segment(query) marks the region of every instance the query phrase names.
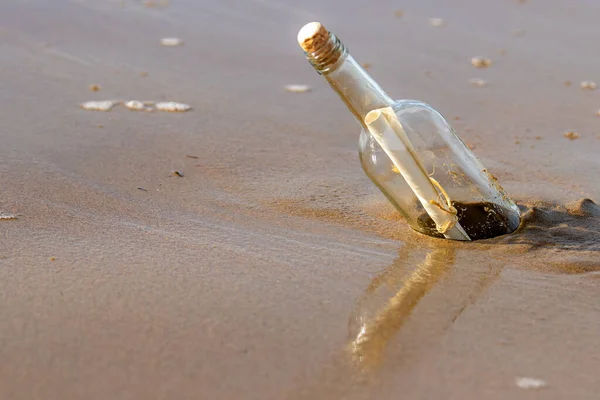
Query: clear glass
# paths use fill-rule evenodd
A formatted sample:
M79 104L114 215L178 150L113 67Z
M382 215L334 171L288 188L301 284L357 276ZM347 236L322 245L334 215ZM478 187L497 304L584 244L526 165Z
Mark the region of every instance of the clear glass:
M408 184L385 152L367 129L365 118L370 111L387 107L392 107L415 152L416 156L429 176L439 184L446 192L445 200L449 200L456 209L459 223L471 240L488 238L513 232L520 224L519 209L470 150L460 139L442 115L427 104L418 101L408 100L393 101L353 58L339 39L330 33L328 41L314 53L305 53L312 65L328 82L363 128L359 142L359 157L365 173L416 231L432 236L443 237ZM469 239L462 235L463 240Z
M458 213L459 223L472 240L488 238L513 232L519 226L520 218L519 209L500 186L496 180L462 141L450 125L439 112L423 102L411 100L398 100L391 105L411 142L419 159L430 177L434 179L444 188ZM443 237L437 230L414 193L376 140L363 128L359 141L359 155L362 166L366 174L403 216L414 230L432 236Z

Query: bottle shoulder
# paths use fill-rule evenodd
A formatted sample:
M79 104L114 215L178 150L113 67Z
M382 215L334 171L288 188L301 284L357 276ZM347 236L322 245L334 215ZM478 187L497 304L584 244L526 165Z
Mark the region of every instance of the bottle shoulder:
M408 100L395 100L391 106L395 113L400 119L401 121L408 122L417 120L424 121L428 120L428 121L439 124L440 126L447 125L448 123L442 114L430 105L422 101L406 99Z
M395 111L404 109L408 108L425 109L431 111L438 112L432 106L424 102L419 100L407 99L401 99L399 100L394 100L392 107Z

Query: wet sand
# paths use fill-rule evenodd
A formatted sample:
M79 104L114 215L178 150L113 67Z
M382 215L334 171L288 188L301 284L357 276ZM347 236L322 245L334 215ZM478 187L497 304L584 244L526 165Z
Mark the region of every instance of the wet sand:
M204 2L173 0L165 7L146 7L137 1L8 1L0 3L0 213L13 213L18 219L0 219L0 398L5 399L234 399L371 399L375 398L518 399L594 399L600 391L598 337L600 330L600 177L600 91L581 90L579 81L600 81L597 46L599 5L592 1L460 1L380 2L367 8L359 1L294 3L272 0ZM419 236L406 226L362 172L356 152L359 127L336 96L305 61L295 41L297 30L310 20L320 20L341 37L357 60L371 64L370 73L393 97L422 99L441 111L520 206L525 220L517 233L488 241L460 244ZM192 105L188 113L134 112L118 106L109 112L85 111L80 102L111 99L177 101ZM526 390L515 383L520 376L544 380L546 387ZM283 88L290 83L311 85L310 93L289 93ZM493 64L484 70L472 67L471 57L489 57ZM178 37L184 45L165 48L160 39ZM482 88L468 83L474 77L489 82ZM427 20L442 17L446 23L435 28ZM568 141L566 131L577 131L581 138Z

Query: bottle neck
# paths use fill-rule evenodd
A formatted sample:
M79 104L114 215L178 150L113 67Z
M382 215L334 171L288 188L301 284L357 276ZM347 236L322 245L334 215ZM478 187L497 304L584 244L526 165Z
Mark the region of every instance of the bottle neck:
M307 57L317 72L325 78L333 89L340 97L361 125L366 129L364 121L366 114L374 109L392 105L393 101L383 90L354 59L335 35L330 34L329 40L323 51L316 53L306 53Z

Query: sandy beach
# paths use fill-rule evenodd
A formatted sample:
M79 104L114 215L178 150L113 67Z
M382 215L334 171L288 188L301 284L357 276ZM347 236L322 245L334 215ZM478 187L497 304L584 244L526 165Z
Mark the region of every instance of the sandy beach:
M600 301L600 99L600 91L581 88L581 81L600 82L600 54L598 48L600 3L591 0L379 1L375 2L254 0L245 1L5 0L0 3L0 217L0 386L0 399L437 399L597 399L600 392ZM344 41L357 61L370 64L369 72L393 98L424 100L441 112L522 209L523 223L515 234L479 242L459 243L425 237L412 231L362 171L356 151L360 127L336 95L306 61L295 39L299 28L311 20L321 21ZM80 103L95 100L175 101L191 105L192 110L178 113L131 111L119 104L108 112L82 110ZM475 55L491 59L489 68L475 68L470 62ZM311 91L296 94L285 90L289 84L310 85ZM177 46L161 45L162 38L180 38Z

